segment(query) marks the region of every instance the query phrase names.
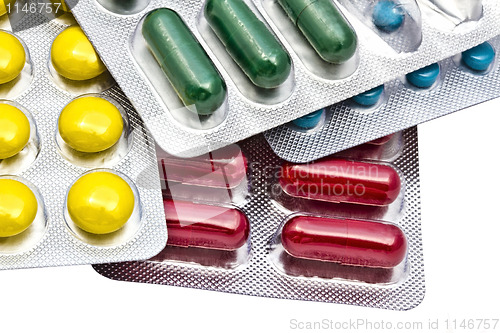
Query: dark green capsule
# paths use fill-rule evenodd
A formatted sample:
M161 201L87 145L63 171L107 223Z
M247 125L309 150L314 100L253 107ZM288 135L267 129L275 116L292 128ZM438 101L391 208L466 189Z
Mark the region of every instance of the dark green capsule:
M351 58L356 51L357 45L357 36L352 28L341 13L330 0L277 0L290 18L303 34L322 59L328 62L336 64L345 62Z
M195 37L177 13L167 8L160 8L149 13L143 23L142 33L151 51L182 101L191 111L196 112L200 115L210 115L225 102L227 87L213 63ZM189 107L195 105L196 111Z
M223 44L230 55L252 82L257 86L264 88L274 88L282 84L289 76L291 69L291 61L288 54L274 36L243 0L207 0L205 7L205 17L209 24Z

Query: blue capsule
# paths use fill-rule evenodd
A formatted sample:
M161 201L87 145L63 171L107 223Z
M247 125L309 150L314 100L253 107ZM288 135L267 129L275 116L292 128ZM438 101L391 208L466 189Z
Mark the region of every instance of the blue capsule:
M407 80L413 85L419 88L428 88L432 86L436 81L440 73L440 69L439 64L435 63L430 65L413 72L406 75Z
M388 32L392 32L400 28L404 21L405 17L405 13L400 4L398 4L391 0L382 0L377 3L374 7L372 18L374 25L378 28L384 31Z
M358 104L364 106L372 106L376 104L379 100L384 90L384 85L379 86L353 97L351 98Z
M294 125L303 129L310 129L316 127L321 120L322 116L325 111L325 109L321 109L307 115L297 119L293 121Z
M487 42L478 45L477 46L463 52L462 55L462 60L466 66L473 70L480 71L484 71L488 69L490 65L493 61L495 57L495 51L493 47Z

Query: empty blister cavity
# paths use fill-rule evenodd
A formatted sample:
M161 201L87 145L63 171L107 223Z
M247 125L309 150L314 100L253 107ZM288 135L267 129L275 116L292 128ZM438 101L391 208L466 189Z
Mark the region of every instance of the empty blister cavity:
M446 30L452 30L458 27L469 25L474 25L483 17L483 5L482 0L419 0L423 10L429 18L428 22L432 22L432 25L438 28Z
M164 198L167 228L169 236L166 248L157 256L151 260L156 261L174 261L187 262L207 266L223 268L235 268L247 262L250 254L250 224L245 214L235 207L191 202Z
M308 277L316 277L328 279L339 279L384 285L398 283L405 279L408 273L409 267L407 260L408 244L406 236L398 226L389 223L355 219L346 219L329 216L318 216L303 214L296 214L288 217L272 239L270 246L270 258L276 268L282 273L293 276Z
M0 100L0 175L11 174L19 174L31 166L36 159L40 151L40 140L35 120L29 111L17 103L5 100Z
M366 25L376 33L390 46L397 52L412 52L417 50L422 41L422 22L420 10L415 0L357 0L353 1L343 0L339 0L344 6L355 15Z
M133 135L127 114L122 105L112 98L106 96L94 94L87 94L73 100L64 107L59 116L56 137L57 149L71 163L88 168L105 167L110 167L117 164L127 155L131 148Z
M358 42L356 33L339 8L330 0L262 0L262 4L275 25L281 32L307 69L312 73L322 78L331 80L345 78L353 74L359 63L359 59L357 50Z
M29 87L33 79L33 68L28 48L24 42L17 36L10 32L4 30L0 30L0 98L11 99L18 96Z
M149 4L151 0L96 0L100 5L109 11L116 14L123 15L130 15L138 13L145 9Z
M47 225L47 218L43 199L39 191L33 184L22 178L13 176L0 176L0 254L14 254L28 251L36 246L44 236Z
M475 75L485 75L489 73L495 65L496 50L489 42L485 42L480 44L453 57L453 60L455 64L464 70L469 72Z
M143 224L142 217L140 196L135 184L124 174L109 169L96 169L82 175L72 184L68 190L65 203L64 214L66 224L74 236L84 242L95 246L106 247L113 247L122 245L134 237Z
M175 12L166 8L160 8L149 13L142 19L136 30L131 45L133 54L137 62L174 119L185 126L195 129L208 129L217 126L225 119L227 112L227 86L211 59L180 16Z
M50 75L53 80L60 88L73 94L94 93L100 93L114 85L115 83L96 51L79 26L73 25L63 30L54 40L51 47L48 63L48 70Z
M242 203L247 199L249 182L247 174L248 170L247 160L239 146L234 144L218 150L192 158L181 158L167 154L157 147L157 155L160 173L160 179L162 183L164 195L177 200L190 200L220 203Z
M292 93L295 85L292 60L286 50L265 22L252 2L248 0L206 0L198 19L198 28L203 37L222 64L242 94L251 100L260 103L273 104L285 101Z

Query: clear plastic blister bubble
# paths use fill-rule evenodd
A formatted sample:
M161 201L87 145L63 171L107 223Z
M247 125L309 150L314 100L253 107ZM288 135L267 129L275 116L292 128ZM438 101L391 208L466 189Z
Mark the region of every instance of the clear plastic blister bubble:
M0 109L4 112L12 111L12 107L22 112L29 122L29 134L26 138L26 143L19 152L10 157L2 156L0 158L0 174L20 174L31 166L37 158L40 151L40 140L36 123L32 114L22 106L15 102L6 100L0 100ZM11 110L5 110L6 107ZM7 144L4 140L2 143Z
M285 48L279 41L254 5L251 0L236 1L224 3L220 1L206 0L202 12L198 15L197 27L207 44L228 73L240 93L248 99L257 103L268 104L277 104L287 99L292 93L295 87L295 76L292 61ZM235 26L226 19L233 15L237 15L240 11L251 23L248 30L242 29L233 35ZM258 49L252 49L252 44L258 44Z
M444 30L440 21L449 21L442 17L436 20L422 9L424 0L335 1L331 0L242 0L220 1L151 0L130 11L116 8L127 4L119 1L69 0L77 19L108 66L112 74L140 112L158 145L169 154L184 157L193 157L225 146L286 123L332 104L337 103L431 64L438 62L497 35L500 31L498 18L500 7L495 0L482 0L481 18ZM416 116L408 114L401 119L391 115L365 108L377 122L362 133L348 119L342 126L344 138L337 141L344 149L389 133L397 132L401 127L381 130L389 125L407 123L411 127L428 114L423 110ZM264 56L270 54L267 42L273 44L272 50L281 49L274 58ZM269 76L264 80L257 68L265 67ZM439 3L451 12L457 3ZM359 114L360 119L371 116ZM375 27L374 16L379 27Z
M324 122L307 131L298 130L294 124L300 119L286 125L275 128L265 133L266 138L275 152L281 157L292 162L308 162L349 148L357 144L377 139L413 125L439 117L500 96L498 53L500 45L500 37L496 37L461 53L385 83L382 90L373 89L327 108ZM314 147L314 149L306 149L302 147Z
M483 17L483 0L418 0L424 12L429 18L430 24L439 29L448 30L472 29L477 25L479 20Z
M364 147L356 147L343 154L328 157L328 163L335 163L336 171L331 168L309 169L308 178L305 170L297 170L300 178L331 185L331 201L351 201L342 203L314 200L319 193L310 191L310 198L298 198L284 193L279 181L292 165L275 155L262 136L256 136L226 150L215 151L213 156L182 160L176 158L166 163L159 159L165 170L173 170L164 199L169 231L169 244L160 255L146 261L98 265L94 266L99 273L111 279L188 287L259 296L362 305L398 310L409 309L419 304L425 294L420 227L420 209L416 127L366 145L378 147L401 144L397 157L379 158ZM242 174L246 174L248 189L246 201L222 200L217 193L238 187ZM248 220L250 230L248 243L236 252L209 249L223 246L233 248L243 243L245 232L231 232L221 236L220 231L235 230L243 216ZM174 185L182 183L184 187L192 187L198 177L199 183L194 188L191 197L183 189L178 196L171 194ZM205 193L214 193L212 200L207 196L200 200L198 190L205 186ZM223 217L228 217L226 227L212 230ZM335 193L336 185L347 191L356 190L355 194ZM296 165L300 168L310 168L325 162L321 160L311 164ZM223 181L214 181L226 173ZM341 169L339 163L350 168ZM248 254L241 257L235 253ZM245 258L242 263L236 258Z
M104 100L108 102L118 110L123 123L122 130L117 137L117 141L108 148L97 151L87 151L83 152L76 149L66 142L61 135L61 115L59 118L58 125L58 129L55 136L57 147L59 151L70 163L88 168L97 167L111 167L119 163L129 152L133 143L133 134L131 131L129 118L125 110L122 105L112 98L107 96L96 94L87 94L76 98L63 108L63 111L69 107L73 101L90 98L95 98Z
M169 77L163 73L165 66L170 66L167 62L160 64L148 45L144 37L143 27L144 21L151 13L147 13L139 23L132 37L130 48L135 60L155 91L160 97L171 117L180 124L191 129L208 129L218 126L225 120L228 110L228 103L225 83L220 74L211 62L196 37L188 30L187 26L181 28L187 37L192 39L190 42L198 52L198 57L208 65L211 77L199 76L197 72L191 72L191 68L185 68L183 73L183 67L189 64L169 64L173 67L171 76ZM212 85L223 84L222 91L217 93L221 100L215 107L212 103L205 103L210 97ZM190 85L181 85L185 81L178 81L178 85L173 84L173 80L180 74L186 74ZM174 13L170 12L178 21L178 25L184 25L183 18ZM180 99L179 91L183 91L185 100ZM201 109L206 104L211 104L205 109ZM180 54L179 58L187 56L187 54ZM175 68L179 69L179 73L175 72ZM209 86L206 91L204 84ZM176 51L176 55L182 52Z
M222 149L197 157L186 159L173 156L166 153L157 146L157 153L160 173L160 177L163 187L163 193L168 196L181 200L188 199L210 202L216 202L228 204L235 203L241 206L248 199L249 176L247 174L248 169L246 157L238 145L231 145Z
M422 20L419 6L415 0L364 0L348 1L340 0L340 2L369 27L374 31L388 44L397 52L412 52L418 50L422 40Z
M100 234L82 229L77 222L72 217L70 213L72 208L68 200L68 194L66 197L64 212L64 218L67 226L76 237L85 243L100 247L116 247L124 244L136 235L143 223L141 203L139 192L136 186L131 179L120 173L109 169L94 169L82 175L69 186L68 193L74 188L76 182L80 181L87 175L94 173L110 173L119 177L125 181L130 188L135 200L131 206L133 210L128 219L122 221L123 225L117 230ZM102 209L98 218L106 218L106 212ZM92 214L90 206L87 210L88 215ZM97 192L93 193L94 198L99 198ZM75 200L86 200L82 195L82 198ZM120 209L117 204L115 211ZM82 194L82 190L78 194Z
M299 278L320 279L335 279L348 282L374 284L384 286L400 283L409 275L410 265L407 258L407 238L397 225L385 222L354 219L346 219L325 215L313 215L300 213L288 216L270 243L270 259L280 273Z
M395 221L403 215L404 205L405 179L401 173L389 164L374 163L370 161L354 160L337 157L328 157L309 164L294 164L285 162L276 169L268 191L274 202L283 209L292 212L307 212L316 214L325 215L335 212L340 216L349 217L375 219L385 221Z
M97 263L148 258L156 254L164 247L167 237L154 143L138 114L115 83L91 44L76 23L67 6L63 9L61 2L42 1L11 7L20 13L9 13L11 32L2 32L2 70L0 75L6 82L0 84L0 128L0 181L9 181L1 186L0 215L0 269L9 269ZM15 205L23 202L23 206L17 210ZM15 214L8 214L9 209L16 209ZM54 13L54 7L62 10Z
M78 25L73 24L62 31L56 36L52 44L47 64L49 74L55 83L64 90L73 94L96 93L100 93L115 85L114 80L100 60L95 55L90 45L85 45L81 42L86 38ZM71 54L66 54L67 50L72 47L79 47L79 63L70 63L71 59ZM82 71L79 67L83 66L83 64L89 68ZM71 14L67 13L62 17Z
M10 221L2 221L0 241L0 256L23 253L32 249L39 243L46 233L47 223L47 218L44 201L40 192L32 183L23 178L14 176L4 175L0 175L0 182L1 186L0 195L2 198L2 208L1 219L12 220Z
M158 261L187 263L226 269L236 269L247 263L251 254L250 239L250 225L245 213L238 208L244 206L248 199L249 193L249 177L247 173L248 169L246 157L238 145L232 145L223 149L194 158L184 159L169 155L157 147L160 178L164 187L163 192L169 238L166 247L158 256L154 257L151 261Z
M499 64L498 53L499 43L484 42L464 52L453 57L454 64L463 71L469 73L472 77L495 75L494 73L498 71L498 62Z
M2 41L2 46L3 52L9 51L13 53L11 55L13 62L21 62L24 57L24 66L18 68L21 70L19 72L7 63L3 64L2 72L6 71L7 72L13 71L18 75L12 74L15 77L11 79L7 78L3 78L3 73L2 74L2 78L0 82L0 98L5 99L12 99L17 97L27 90L31 84L34 76L33 66L29 50L24 41L16 34L6 30L0 30L0 37ZM17 43L23 46L21 50L18 46ZM16 38L12 40L7 40L10 36L10 38ZM3 56L8 56L6 52ZM18 67L17 63L15 66Z
M309 72L323 79L332 80L339 80L350 76L355 72L359 64L360 56L357 51L347 59L342 59L342 61L334 62L325 60L311 44L311 43L296 25L297 21L293 21L289 18L278 0L262 0L262 5L274 24L287 41ZM325 3L339 13L339 20L344 20L354 36L354 43L357 44L357 39L355 31L335 3L330 2ZM330 27L325 27L325 29L330 29Z

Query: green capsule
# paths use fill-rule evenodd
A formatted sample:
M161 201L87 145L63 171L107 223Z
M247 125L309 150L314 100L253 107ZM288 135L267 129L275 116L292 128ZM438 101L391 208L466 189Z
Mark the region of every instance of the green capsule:
M277 0L289 17L303 34L322 59L330 63L339 64L345 62L351 58L356 51L357 45L357 36L352 28L341 13L330 0Z
M209 24L223 44L230 55L252 82L257 86L264 88L274 88L282 84L290 76L291 66L291 61L288 54L274 36L243 0L207 0L205 7L205 17Z
M200 115L210 115L225 102L227 87L213 63L195 37L177 13L167 8L160 8L149 13L143 23L142 33L151 51L182 101L191 111L196 112ZM194 105L196 110L189 107Z

